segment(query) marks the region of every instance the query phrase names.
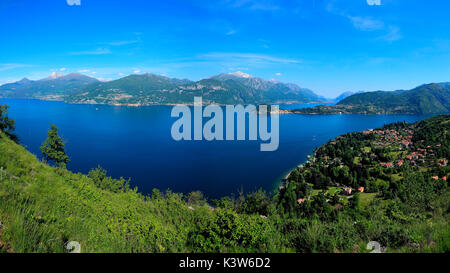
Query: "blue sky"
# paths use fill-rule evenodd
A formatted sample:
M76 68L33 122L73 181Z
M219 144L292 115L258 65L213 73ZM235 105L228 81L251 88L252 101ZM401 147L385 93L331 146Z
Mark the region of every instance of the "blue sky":
M38 79L55 72L67 73L80 72L97 78L114 79L133 73L154 73L168 76L196 80L220 73L240 71L267 79L273 78L283 82L292 82L311 89L324 96L333 97L345 91L409 89L423 83L450 81L450 1L388 0L217 0L213 1L191 0L166 0L162 1L128 0L0 0L0 83L15 81L23 77Z

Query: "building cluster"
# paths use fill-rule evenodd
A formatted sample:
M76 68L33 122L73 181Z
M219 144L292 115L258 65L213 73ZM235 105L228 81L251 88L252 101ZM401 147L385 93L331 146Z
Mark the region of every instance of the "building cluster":
M436 153L442 146L442 144L429 145L425 146L424 140L413 141L415 125L411 125L401 129L369 129L362 132L363 135L374 135L368 146L362 149L362 153L369 157L375 162L384 168L388 169L393 168L399 168L406 164L414 166L431 167L440 167L447 166L448 162L447 158L437 158ZM326 168L333 166L343 167L342 160L340 157L332 157L328 155L324 155L318 158L316 156L316 151L313 156L309 155L307 161L304 165L300 165L296 168L301 170L305 167L310 167L317 163L321 164ZM363 193L366 189L361 186L353 188L336 183L335 187L343 187L335 193L351 198L353 193L358 192ZM386 147L392 159L390 162L379 162L377 152L374 148L381 148ZM337 145L342 136L340 136L328 143L332 145ZM431 179L447 181L447 176L441 177L433 176ZM297 203L302 204L310 198L301 198L297 199ZM353 164L361 166L361 162L357 159Z
M407 151L407 153L403 158L399 158L395 161L389 162L381 162L380 165L385 168L391 168L400 167L404 164L407 163L414 166L418 165L423 166L427 164L430 165L437 165L438 167L447 166L448 162L446 158L435 159L436 155L435 150L440 148L442 144L437 144L436 147L429 146L423 147L423 139L417 143L412 142L414 131L414 124L404 129L400 130L388 129L380 130L382 129L375 130L371 129L363 131L364 135L374 134L378 136L376 141L371 142L376 147L389 147L396 148ZM375 158L375 154L371 154L371 158Z

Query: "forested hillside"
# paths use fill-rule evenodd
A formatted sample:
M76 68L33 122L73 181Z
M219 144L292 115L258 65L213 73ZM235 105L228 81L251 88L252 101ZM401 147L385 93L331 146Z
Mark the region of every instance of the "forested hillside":
M77 73L73 73L65 75L54 73L52 76L36 81L25 78L17 82L6 84L0 86L0 97L12 98L16 98L56 100L61 100L83 88L95 83L99 82L97 79Z
M302 88L294 84L286 84L271 80L267 81L244 73L229 73L221 74L194 82L186 79L178 79L152 74L134 74L115 80L105 82L77 73L66 75L55 74L48 78L35 81L24 79L20 81L0 86L0 97L13 98L27 98L53 100L59 100L71 103L125 105L137 106L159 104L192 104L195 96L202 96L204 103L231 104L258 104L299 103L322 102L327 100L308 89Z
M450 116L439 116L415 124L395 123L382 128L344 135L319 147L305 164L295 169L277 191L268 194L261 190L247 195L223 197L219 200L209 200L197 191L186 195L155 189L150 196L141 195L137 189L130 189L129 181L113 179L99 166L87 174L73 173L67 170L63 161L57 166L47 164L13 141L3 132L0 139L0 252L67 252L66 244L71 241L80 242L82 252L369 252L365 245L370 241L377 241L383 246L382 251L395 252L448 252L450 245L450 230L448 225L449 193L447 178L450 172L448 165ZM0 122L5 122L7 112L2 108ZM1 127L11 135L14 125Z
M92 103L126 105L135 105L168 104L183 103L192 104L195 96L201 96L205 103L232 104L286 103L289 102L304 103L325 101L325 99L320 97L309 90L300 88L296 85L289 84L285 84L278 82L268 81L245 74L228 73L219 75L193 82L188 80L180 80L152 74L132 75L116 80L110 82L93 84L87 87L82 89L77 93L69 96L64 99L68 102L75 103Z
M385 91L366 92L349 96L340 101L335 105L324 105L308 108L293 110L290 112L308 114L328 114L345 113L372 114L422 114L445 113L450 112L450 88L444 84L428 84L406 91L402 90L389 92Z

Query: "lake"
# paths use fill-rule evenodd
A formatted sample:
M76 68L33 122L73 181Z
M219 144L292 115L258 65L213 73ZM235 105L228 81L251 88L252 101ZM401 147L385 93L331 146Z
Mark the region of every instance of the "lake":
M174 141L171 136L171 128L176 119L170 116L171 106L130 107L99 105L74 105L61 102L32 100L0 99L0 103L7 103L10 107L10 117L16 120L16 132L22 143L27 149L41 158L40 147L45 138L51 123L57 125L66 142L66 151L71 159L67 169L77 172L87 173L90 169L100 165L107 170L108 174L116 178L120 177L131 178L131 186L137 186L143 194L149 193L155 188L186 193L196 190L202 191L209 199L237 193L241 190L249 192L262 188L269 192L276 188L280 180L288 171L306 160L307 155L311 154L314 148L344 133L379 127L390 122L403 121L412 122L426 118L426 116L406 115L298 115L292 114L280 115L280 137L278 150L271 152L260 152L260 141ZM289 105L288 108L298 108L312 105Z

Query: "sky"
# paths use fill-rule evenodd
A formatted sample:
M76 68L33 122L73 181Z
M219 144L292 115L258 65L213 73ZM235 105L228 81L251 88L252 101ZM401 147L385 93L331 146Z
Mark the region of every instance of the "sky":
M22 78L40 79L54 72L65 73L78 72L104 80L116 79L130 74L153 73L173 77L197 80L221 73L240 71L262 78L294 83L327 97L334 97L345 91L409 89L424 83L450 81L450 1L444 0L261 0L166 0L162 1L132 0L0 0L0 84L16 81Z

